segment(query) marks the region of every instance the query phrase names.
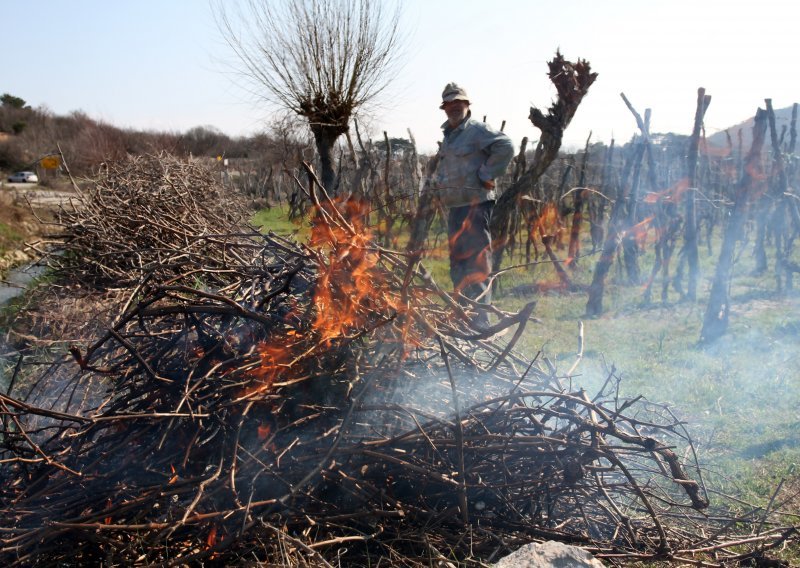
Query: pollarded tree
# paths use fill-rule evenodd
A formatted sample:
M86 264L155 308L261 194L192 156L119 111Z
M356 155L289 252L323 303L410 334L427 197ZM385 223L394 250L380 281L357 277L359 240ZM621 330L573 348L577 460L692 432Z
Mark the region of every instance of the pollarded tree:
M548 62L549 71L548 75L557 92L557 99L551 104L546 116L539 108L531 107L529 117L532 124L541 130L541 136L535 151L532 165L511 185L498 198L491 221L491 232L493 244L493 262L495 270L499 269L506 244L510 241L514 217L519 209L520 198L541 178L558 155L562 142L563 135L584 97L597 77L597 73L592 72L589 61L579 59L574 63L565 59L558 49L554 59Z
M234 19L221 2L217 6L218 24L225 39L240 61L244 77L251 83L257 95L291 110L306 119L314 137L320 160L322 184L332 191L336 178L332 150L338 138L348 130L349 122L358 110L384 90L392 76L391 69L397 62L399 43L398 31L399 7L388 16L383 12L384 3L366 0L285 0L280 2L264 0L244 0L242 8Z

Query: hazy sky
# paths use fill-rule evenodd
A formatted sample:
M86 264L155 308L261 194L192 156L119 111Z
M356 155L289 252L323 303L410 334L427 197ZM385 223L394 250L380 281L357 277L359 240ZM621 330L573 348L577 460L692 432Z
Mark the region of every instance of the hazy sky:
M374 136L405 136L409 127L423 152L434 148L445 115L438 108L442 87L451 80L462 84L470 94L474 115L497 127L506 119L506 131L518 145L524 135L536 141L538 132L527 119L531 104L546 110L554 95L545 64L559 48L568 60L587 59L599 76L566 133L567 144L581 147L591 129L594 140L626 142L637 126L618 94L623 91L640 113L652 108L652 132L690 133L699 86L713 97L705 119L708 134L748 119L768 96L778 109L800 100L799 46L796 3L779 0L658 0L573 0L558 2L534 0L402 0L402 32L408 37L403 65L378 108L365 122ZM252 97L235 79L233 60L218 30L207 0L0 0L4 24L0 39L0 89L61 115L76 110L118 126L160 130L185 130L198 125L213 125L229 135L249 134L264 129L274 111Z

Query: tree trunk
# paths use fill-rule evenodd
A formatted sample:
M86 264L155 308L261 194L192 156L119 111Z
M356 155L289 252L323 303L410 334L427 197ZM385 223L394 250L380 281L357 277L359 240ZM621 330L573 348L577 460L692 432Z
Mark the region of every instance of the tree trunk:
M564 289L570 291L574 290L574 286L571 280L562 266L562 262L555 254L552 249L552 244L556 242L556 239L554 235L542 235L542 240L545 250L553 265L555 271Z
M632 228L640 222L640 217L638 209L639 191L641 176L642 161L646 156L649 186L649 190L655 190L657 186L655 175L655 166L649 136L651 109L645 109L645 116L644 121L623 92L620 95L627 107L633 115L640 130L641 136L640 147L636 150L639 155L634 163L634 174L628 199L628 215L627 228ZM641 275L638 262L639 248L634 234L630 232L624 237L623 249L626 269L629 283L634 284L639 284L641 280ZM656 264L660 266L661 256L657 250Z
M528 141L529 141L527 136L522 139L520 146L520 150L515 161L512 179L512 183L516 183L524 172L527 170L527 159L526 154Z
M603 220L605 215L606 197L607 188L611 186L611 166L613 162L614 146L615 142L613 138L612 139L606 153L600 186L602 195L594 195L590 196L589 208L590 216L590 232L592 243L592 253L596 252L603 242L604 236Z
M580 236L581 226L583 222L583 213L586 191L584 188L586 183L586 170L589 153L589 146L592 134L591 131L586 141L580 172L579 175L578 186L575 192L573 204L573 214L568 251L568 255L572 260L570 266L577 266L578 261L580 254Z
M687 158L687 175L689 182L689 190L686 194L685 249L688 268L687 298L691 301L696 301L697 284L699 277L699 267L696 210L696 178L699 141L704 115L710 103L711 95L705 95L705 89L701 87L698 91L696 112L693 131L690 140L690 145Z
M590 284L586 310L586 316L592 316L600 315L603 311L603 302L605 279L613 262L618 245L619 223L619 219L615 219L612 213L612 218L608 225L607 235L605 240L600 258L596 264L591 285Z
M565 247L563 240L565 236L565 231L569 210L563 197L566 195L573 168L573 164L564 161L565 167L562 174L560 183L555 194L554 193L557 214L555 217L555 225L552 229L552 233L555 238L555 246L562 251Z
M323 125L312 125L311 127L320 161L321 171L320 179L323 186L332 196L336 180L336 171L334 166L333 149L341 131L339 127L330 127Z
M436 212L436 204L433 192L426 181L423 191L419 197L417 209L411 223L409 240L406 247L408 258L408 264L402 288L404 295L414 271L423 254L425 242ZM430 159L426 167L426 176L429 180L438 166L438 155Z
M798 161L795 155L797 132L798 105L796 102L793 106L789 132L790 132L790 140L787 150L787 182L789 187L796 188L798 185ZM789 280L788 285L791 286L791 280L793 273L798 272L796 264L788 263L792 255L792 250L795 239L800 235L800 208L796 199L787 199L788 209L788 213L793 227L786 251L787 267L788 272L787 277Z
M680 229L681 220L679 215L674 211L669 211L670 224L668 230L671 234L663 240L663 251L662 249L663 263L661 270L662 287L661 290L661 300L662 304L666 304L668 300L668 293L670 281L670 266L677 240L677 235Z
M748 154L742 177L737 189L733 210L726 227L719 259L717 265L708 305L706 310L700 339L701 343L711 343L725 333L728 325L730 309L729 289L736 242L742 237L748 211L751 205L754 186L754 178L758 174L761 150L764 142L767 123L766 112L759 108L755 117L752 146Z
M792 271L786 269L787 254L789 245L786 227L786 215L791 209L791 204L787 196L789 189L785 166L775 124L775 117L771 99L765 99L767 116L770 132L773 156L773 174L777 171L777 175L772 176L772 193L774 201L774 209L771 226L775 236L775 253L776 257L775 268L776 287L779 291L792 289L793 275Z
M637 212L638 190L640 182L641 170L642 162L646 148L646 144L643 140L636 148L633 165L633 175L630 189L627 201L627 217L622 246L623 250L624 264L628 281L630 284L637 285L641 282L641 277L638 262L639 251L635 233L631 230L637 223Z
M603 311L603 300L605 280L614 258L619 242L619 234L622 222L623 208L619 190L618 189L608 226L606 237L600 258L596 264L591 285L590 284L586 310L586 316L593 316L600 315Z
M619 248L620 240L620 235L624 230L625 202L623 198L623 188L626 184L634 161L641 158L636 147L633 154L624 161L622 173L615 192L612 209L600 258L596 264L591 285L589 289L586 311L587 316L600 315L603 310L603 300L605 280Z
M760 276L767 270L768 266L766 249L767 220L769 209L767 198L762 197L757 205L756 220L756 237L754 247L753 255L755 259L755 265L751 275Z

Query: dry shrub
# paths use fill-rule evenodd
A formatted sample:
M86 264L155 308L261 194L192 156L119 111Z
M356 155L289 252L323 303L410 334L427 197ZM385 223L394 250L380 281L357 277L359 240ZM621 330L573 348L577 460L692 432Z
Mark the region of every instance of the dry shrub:
M97 285L131 282L149 273L156 277L169 278L171 262L191 258L202 258L207 265L224 265L226 247L218 241L235 241L244 229L244 209L239 197L222 186L212 171L199 164L185 161L167 154L130 157L124 161L108 164L107 172L86 191L60 210L56 222L62 229L59 239L65 254L51 257L51 264L60 272L84 282Z

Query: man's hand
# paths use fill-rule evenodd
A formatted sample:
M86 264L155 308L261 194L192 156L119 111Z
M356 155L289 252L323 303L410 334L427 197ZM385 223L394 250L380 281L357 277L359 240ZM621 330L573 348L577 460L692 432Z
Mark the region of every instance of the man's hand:
M482 181L484 189L491 191L495 188L495 184L494 180L492 180Z

